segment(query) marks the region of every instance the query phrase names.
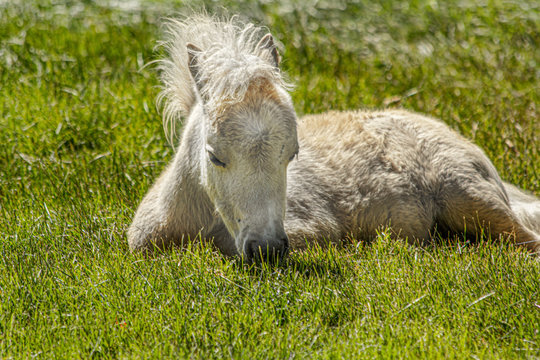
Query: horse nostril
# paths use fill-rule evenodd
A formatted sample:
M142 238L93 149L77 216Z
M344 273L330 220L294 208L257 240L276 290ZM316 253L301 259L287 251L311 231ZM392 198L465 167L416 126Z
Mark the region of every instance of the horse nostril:
M265 258L264 254L263 253L263 247L260 246L256 240L248 240L245 245L244 250L245 255L248 263L257 262L261 261L260 260Z
M283 245L282 249L280 253L280 257L283 258L288 255L289 251L289 242L287 237L286 237L282 239L282 243Z
M251 240L247 241L244 248L244 252L248 262L250 263L255 262L274 262L278 261L287 255L289 246L288 245L288 238L283 238L278 242L274 242L275 245L270 245L269 243L255 240Z
M247 259L248 264L249 263L253 262L255 258L260 258L259 252L263 249L258 245L256 240L248 240L245 244L244 249L244 253Z
M257 241L253 240L249 242L248 247L248 252L249 250L248 257L251 259L255 258L255 257L260 254L258 253L262 250L260 246L258 246Z

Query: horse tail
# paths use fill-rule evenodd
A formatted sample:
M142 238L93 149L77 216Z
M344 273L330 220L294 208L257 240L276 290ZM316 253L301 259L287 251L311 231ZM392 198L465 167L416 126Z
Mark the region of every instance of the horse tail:
M540 200L533 195L522 190L508 183L504 183L504 187L508 195L511 208L516 215L520 223L537 234L540 240Z

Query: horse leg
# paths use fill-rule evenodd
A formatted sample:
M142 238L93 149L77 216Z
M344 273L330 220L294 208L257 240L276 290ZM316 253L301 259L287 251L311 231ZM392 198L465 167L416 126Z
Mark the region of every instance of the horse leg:
M183 175L184 171L178 169L173 162L161 175L143 199L137 210L132 223L128 230L128 243L132 251L149 251L155 247L163 249L173 246L182 246L195 239L203 229L213 223L212 209L208 199L200 189L196 182Z
M532 252L540 253L540 236L521 223L516 215L512 210L502 184L497 178L483 177L467 177L465 181L452 181L444 185L440 211L437 220L452 231L462 233L471 233L476 236L480 235L483 229L488 230L493 237L506 236L510 235L515 244L523 246Z
M430 238L430 232L433 227L434 221L433 205L419 202L420 197L413 198L406 198L395 201L389 211L387 224L390 228L392 237L397 237L405 239L411 244L425 244Z
M166 248L170 247L172 243L172 239L167 221L170 215L164 206L164 202L161 198L163 185L166 180L169 168L164 173L151 188L141 202L137 210L132 223L127 232L129 246L132 251L151 251L154 247L161 248Z

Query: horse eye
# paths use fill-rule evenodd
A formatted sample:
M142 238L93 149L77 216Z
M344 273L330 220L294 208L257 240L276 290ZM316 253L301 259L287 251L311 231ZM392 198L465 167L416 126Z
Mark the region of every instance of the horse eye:
M289 162L292 162L290 161L294 160L294 158L298 155L298 151L296 152L289 158Z
M208 151L209 158L212 163L217 166L225 168L226 164L218 159L212 152Z

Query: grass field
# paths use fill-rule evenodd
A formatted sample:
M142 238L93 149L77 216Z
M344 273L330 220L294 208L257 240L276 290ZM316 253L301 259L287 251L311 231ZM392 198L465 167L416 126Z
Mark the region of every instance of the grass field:
M292 253L288 264L274 268L250 268L218 254L205 242L197 242L185 251L174 250L149 259L129 254L125 231L142 196L175 152L167 145L154 101L159 89L153 69L138 70L158 55L153 49L160 37L160 18L189 8L179 2L151 1L50 1L0 1L0 358L297 358L540 358L540 261L520 250L502 243L456 241L421 249L387 239L384 233L371 243L353 243L341 247ZM438 117L485 149L504 179L540 195L540 2L533 0L368 1L322 0L276 2L248 1L207 4L209 11L222 11L221 5L259 24L267 24L281 44L283 67L296 86L292 94L298 115L333 109L402 107Z

